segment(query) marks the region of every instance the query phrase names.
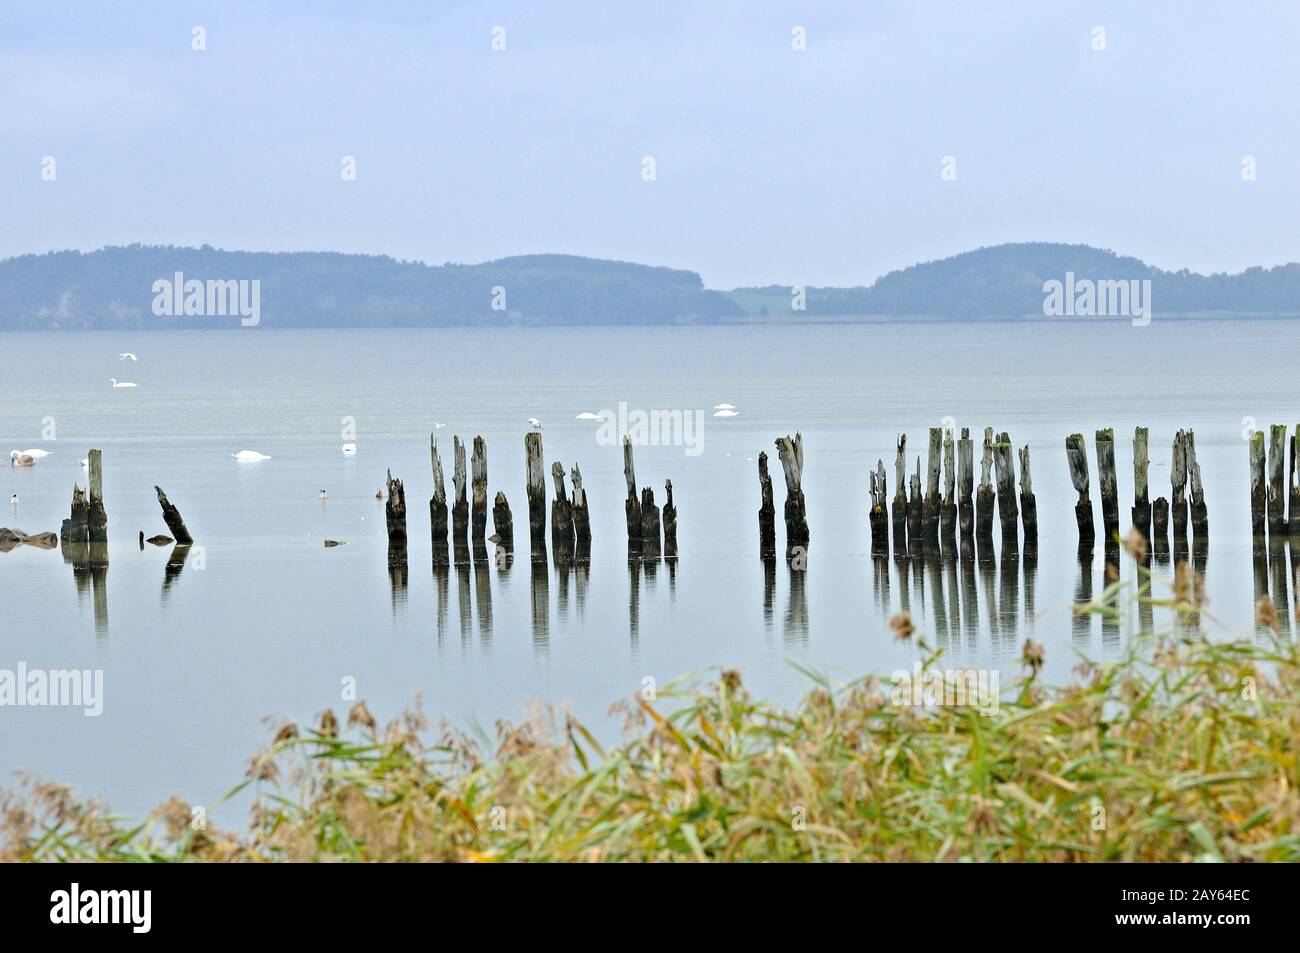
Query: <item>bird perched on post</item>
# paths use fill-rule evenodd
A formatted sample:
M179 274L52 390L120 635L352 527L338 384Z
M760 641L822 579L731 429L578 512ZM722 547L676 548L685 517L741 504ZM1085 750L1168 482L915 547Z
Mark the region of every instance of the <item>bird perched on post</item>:
M542 426L541 421L535 417L531 417L527 420L533 431L541 432Z

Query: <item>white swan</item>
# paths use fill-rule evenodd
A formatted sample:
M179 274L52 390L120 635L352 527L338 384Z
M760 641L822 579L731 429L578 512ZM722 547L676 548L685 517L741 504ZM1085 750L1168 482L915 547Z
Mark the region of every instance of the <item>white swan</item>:
M258 462L271 459L269 455L263 454L257 451L247 450L242 450L230 456L241 462Z
M541 421L537 418L532 417L528 418L528 422L532 429L532 430L540 432L542 428Z
M574 418L577 420L582 420L586 421L603 419L601 415L591 412L584 412L579 414Z
M21 456L27 456L33 458L33 460L38 460L50 455L50 452L42 449L29 449L27 450L18 451L16 450L11 452L11 460Z
M713 409L716 410L735 410L736 406L728 403L720 403L722 404L715 405Z
M128 388L136 388L137 384L130 382L120 382L115 378L110 378L110 382L113 388L117 389Z
M712 415L715 417L733 417L738 415L737 410L727 409L721 409L723 410L718 410Z
M352 456L356 454L357 450L357 445L354 443L347 443L342 445L342 453L345 455Z
M119 354L119 360L129 360L135 363L138 359L136 355L130 352L123 352Z
M11 463L15 468L26 467L32 467L35 463L35 458L28 454L22 453L15 451L11 455Z

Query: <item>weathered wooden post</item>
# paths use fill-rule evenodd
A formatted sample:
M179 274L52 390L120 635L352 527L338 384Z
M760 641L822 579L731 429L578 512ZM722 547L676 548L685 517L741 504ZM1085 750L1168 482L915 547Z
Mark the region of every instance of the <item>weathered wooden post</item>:
M951 427L943 427L944 492L940 513L940 532L946 546L955 540L958 515L958 507L956 499L956 477L954 433Z
M991 541L994 504L994 492L991 480L991 473L993 462L993 432L991 427L986 427L984 433L981 466L981 478L975 501L976 523L976 534L982 540Z
M458 436L453 436L454 461L453 466L453 484L454 494L451 512L452 518L452 539L454 548L468 547L469 509L466 488L467 481L465 448Z
M1037 538L1036 500L1032 487L1029 446L1025 445L1019 452L1020 466L1020 509L1027 557L1032 547L1036 548Z
M666 560L675 560L678 554L677 545L677 513L674 502L672 482L669 478L665 483L666 500L662 510L663 544L664 542L663 555Z
M1115 546L1119 529L1118 487L1114 449L1114 428L1101 428L1095 432L1095 450L1097 458L1099 486L1103 519L1104 540L1108 546Z
M1007 433L1003 432L999 435L997 443L993 447L997 484L997 505L1005 552L1005 546L1016 547L1018 540L1018 521L1019 515L1015 497L1015 468L1013 460L1013 446Z
M1186 435L1180 428L1174 439L1171 466L1171 481L1172 489L1170 506L1173 529L1176 538L1185 537L1188 517L1186 495L1187 472Z
M1067 462L1072 483L1079 495L1075 508L1079 537L1079 555L1091 554L1095 540L1095 527L1092 507L1089 492L1089 473L1086 454L1086 447L1082 434L1076 433L1066 437Z
M642 528L642 517L634 468L633 449L630 437L626 434L623 438L624 472L628 495L625 504L625 514L628 537L629 554L639 552Z
M801 486L802 472L805 458L801 432L797 432L793 439L788 436L778 438L775 442L783 469L787 490L785 505L785 516L787 552L793 546L807 546L810 540L810 533L806 516L806 502ZM645 498L643 494L643 509L645 504Z
M570 471L572 495L572 514L575 542L575 557L577 561L585 562L590 560L591 536L588 503L579 466L575 463Z
M60 541L78 545L84 545L88 543L89 533L89 504L85 491L78 485L74 483L70 509L70 517L63 521L60 532Z
M760 557L765 558L774 558L776 553L775 528L775 513L772 484L768 466L768 457L766 452L759 452L758 467L761 496L761 503L759 512L760 546ZM631 545L632 511L634 492L630 491L627 503L629 536L629 545ZM637 532L639 541L639 502L637 502ZM630 454L626 457L630 462Z
M934 548L938 546L941 515L940 482L942 455L943 429L937 428L929 428L929 441L927 461L926 491L924 501L924 538L927 546Z
M155 485L155 489L160 507L161 505L164 520L178 545L187 546L193 544L193 539L187 528L179 511L168 499L165 493L159 486Z
M920 472L921 460L918 454L915 470L909 477L909 499L906 512L907 518L907 538L909 550L912 554L920 554L924 547L925 536L924 521L924 505Z
M963 428L961 438L958 443L958 478L960 534L963 541L973 540L975 521L975 508L973 500L973 443L969 435L969 428Z
M1300 474L1297 470L1297 439L1300 435L1300 425L1296 425L1295 432L1290 439L1289 505L1289 535L1293 541L1300 541ZM1300 585L1296 588L1300 592Z
M575 536L572 506L567 496L564 483L565 471L561 463L555 461L552 466L552 475L555 491L555 496L551 504L551 535L556 563L570 561L573 557L575 545Z
M1191 522L1194 535L1201 539L1205 539L1208 531L1208 515L1201 478L1201 473L1195 450L1194 431L1189 429L1186 434L1185 443L1185 451L1188 468L1191 496Z
M545 561L546 511L546 491L541 432L533 431L525 435L527 491L532 559Z
M386 476L387 496L385 506L388 541L388 557L390 569L406 565L407 555L407 533L406 510L404 495L404 488L402 480L393 478L390 469Z
M1253 537L1261 538L1265 536L1266 487L1265 440L1263 431L1256 430L1252 432L1249 444L1250 500L1251 521Z
M88 516L88 541L92 544L107 544L107 518L103 498L103 479L102 452L97 449L90 449L88 455L89 487Z
M488 488L487 467L485 441L481 436L475 436L471 461L472 503L471 535L476 544L484 542L488 512L487 494Z
M501 546L507 556L513 555L514 549L513 518L506 496L503 491L498 491L495 496L493 510L493 520L494 532L498 539L498 545Z
M1285 517L1286 496L1284 490L1284 451L1286 444L1286 427L1282 425L1271 425L1268 454L1267 517L1269 537L1281 538L1286 532Z
M642 521L641 532L641 554L644 561L657 560L661 554L660 531L660 511L654 500L653 488L646 486L642 491L640 503L640 509Z
M888 553L888 541L889 525L888 521L886 475L882 460L878 460L877 468L869 474L870 495L872 503L869 519L873 555Z
M896 489L893 505L893 516L894 552L895 556L903 556L907 555L908 507L906 492L906 467L905 458L906 434L902 434L897 438L896 459Z
M1144 427L1136 427L1134 437L1134 477L1135 481L1134 502L1131 515L1134 527L1138 529L1149 542L1151 536L1151 527L1152 509L1149 497L1148 481L1149 465L1149 430Z
M429 502L431 528L432 562L434 566L444 566L449 564L448 534L448 507L445 489L444 472L437 446L437 438L435 433L430 433L430 448L433 483L433 493Z

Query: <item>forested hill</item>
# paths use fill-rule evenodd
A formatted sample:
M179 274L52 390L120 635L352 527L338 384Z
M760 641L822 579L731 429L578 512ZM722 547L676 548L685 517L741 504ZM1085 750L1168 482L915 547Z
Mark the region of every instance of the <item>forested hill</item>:
M744 314L726 295L705 289L699 275L689 271L562 255L531 255L472 265L401 262L388 257L316 252L263 253L135 245L84 253L68 251L0 260L0 329L134 329L240 327L239 319L209 315L155 315L155 282L183 274L183 281L258 281L261 328L426 326L509 324L633 325L708 322Z
M808 287L804 315L925 315L961 319L990 316L1042 315L1045 281L1065 282L1067 273L1090 281L1151 280L1152 307L1157 314L1200 312L1300 313L1300 264L1291 263L1270 268L1253 267L1237 274L1200 275L1186 270L1171 272L1149 266L1140 260L1089 246L1051 243L1021 243L982 248L940 260L918 264L886 274L869 287ZM786 285L736 289L730 295L751 314L770 315L791 311L791 288Z

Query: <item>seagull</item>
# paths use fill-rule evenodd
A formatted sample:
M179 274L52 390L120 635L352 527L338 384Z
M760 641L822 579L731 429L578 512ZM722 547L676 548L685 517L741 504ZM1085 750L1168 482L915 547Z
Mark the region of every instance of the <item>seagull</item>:
M727 403L723 403L714 406L714 410L736 410L735 405Z
M384 500L384 495L382 489L376 491L375 498L377 500Z
M88 458L84 458L79 461L80 466L83 468L88 468Z
M712 415L715 417L733 417L738 415L738 411L731 409L722 409L717 411Z
M528 418L528 422L534 431L540 432L542 428L541 421L534 417Z
M435 429L442 429L446 426L444 423L436 422L434 424Z
M137 384L130 382L120 382L115 378L110 378L110 382L113 388L117 389L128 388L136 388Z
M138 359L134 353L128 352L119 353L119 360L129 360L135 363Z
M242 450L231 456L241 462L258 462L272 458L268 455L263 454L257 451L247 450Z
M320 502L325 502L329 499L325 489L321 489L319 496Z
M342 445L342 453L345 455L352 456L356 454L357 450L357 445L354 443L347 443Z
M15 493L11 497L11 507L15 509L19 506L19 499Z
M577 420L599 420L603 419L602 415L590 412L584 412L579 414L574 418Z

